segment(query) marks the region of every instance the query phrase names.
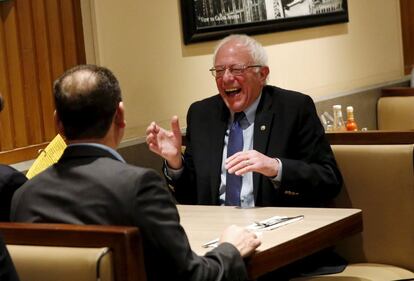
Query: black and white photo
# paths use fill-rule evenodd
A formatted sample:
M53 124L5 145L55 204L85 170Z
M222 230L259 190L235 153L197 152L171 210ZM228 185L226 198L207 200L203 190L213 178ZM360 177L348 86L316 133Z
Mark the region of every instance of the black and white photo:
M184 41L186 44L199 41L210 40L232 33L245 33L249 34L262 33L314 26L348 21L347 0L181 0L181 6L183 22Z

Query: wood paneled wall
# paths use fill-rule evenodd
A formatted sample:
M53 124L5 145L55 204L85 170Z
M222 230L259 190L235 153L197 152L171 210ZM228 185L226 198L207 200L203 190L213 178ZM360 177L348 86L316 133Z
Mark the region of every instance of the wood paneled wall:
M38 150L44 147L56 134L53 118L54 107L52 93L52 83L65 70L77 64L85 63L85 56L80 5L80 0L10 0L0 3L0 90L5 101L5 107L0 114L0 163L13 163L35 158Z

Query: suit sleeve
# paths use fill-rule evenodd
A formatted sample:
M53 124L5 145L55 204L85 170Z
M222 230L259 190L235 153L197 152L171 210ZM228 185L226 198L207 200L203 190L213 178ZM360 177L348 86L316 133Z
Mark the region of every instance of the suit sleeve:
M151 171L138 178L135 184L137 192L133 204L133 212L135 223L143 233L144 241L144 249L148 279L167 280L247 280L247 274L243 260L238 251L233 245L226 243L222 244L202 257L195 254L191 249L185 232L179 222L179 215L165 184L159 175Z
M313 100L308 96L306 96L299 110L299 116L295 130L296 134L292 141L294 150L296 155L295 159L285 158L280 158L283 164L282 186L282 190L289 190L297 192L303 196L307 202L321 203L334 197L338 194L342 184L342 177L335 160L333 153L329 144L326 139L324 130L317 115Z
M17 281L19 280L18 276L11 259L6 246L1 236L0 237L0 280L9 281Z
M22 173L9 166L1 165L0 168L0 221L9 221L11 202L13 196L16 190L27 181L26 176Z
M195 176L195 172L192 153L191 138L191 127L192 117L194 110L194 104L192 104L189 109L187 115L187 127L185 139L185 151L183 156L184 162L184 168L182 173L180 177L176 179L173 179L166 176L166 179L169 185L172 189L174 196L180 204L197 204L197 182ZM166 169L164 161L164 166L163 168L165 176L166 174L165 169Z

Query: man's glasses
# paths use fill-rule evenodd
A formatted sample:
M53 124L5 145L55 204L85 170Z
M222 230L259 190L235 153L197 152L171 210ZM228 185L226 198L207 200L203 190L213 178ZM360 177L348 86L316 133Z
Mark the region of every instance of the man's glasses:
M263 67L260 65L248 65L234 64L236 65L224 66L216 66L208 70L212 73L212 75L217 78L224 76L225 73L227 69L228 69L233 76L242 75L246 69L256 67Z

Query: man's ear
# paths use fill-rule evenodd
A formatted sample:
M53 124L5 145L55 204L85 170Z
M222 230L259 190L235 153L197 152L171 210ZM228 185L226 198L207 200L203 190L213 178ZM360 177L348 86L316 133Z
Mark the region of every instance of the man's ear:
M262 66L260 69L259 73L260 73L261 78L263 82L266 82L266 80L268 76L270 71L268 66Z
M119 128L125 128L126 126L125 116L125 112L122 100L121 102L119 102L115 115L114 122Z
M55 109L54 114L54 119L55 125L57 129L59 134L63 136L65 135L64 132L64 128L62 123Z

